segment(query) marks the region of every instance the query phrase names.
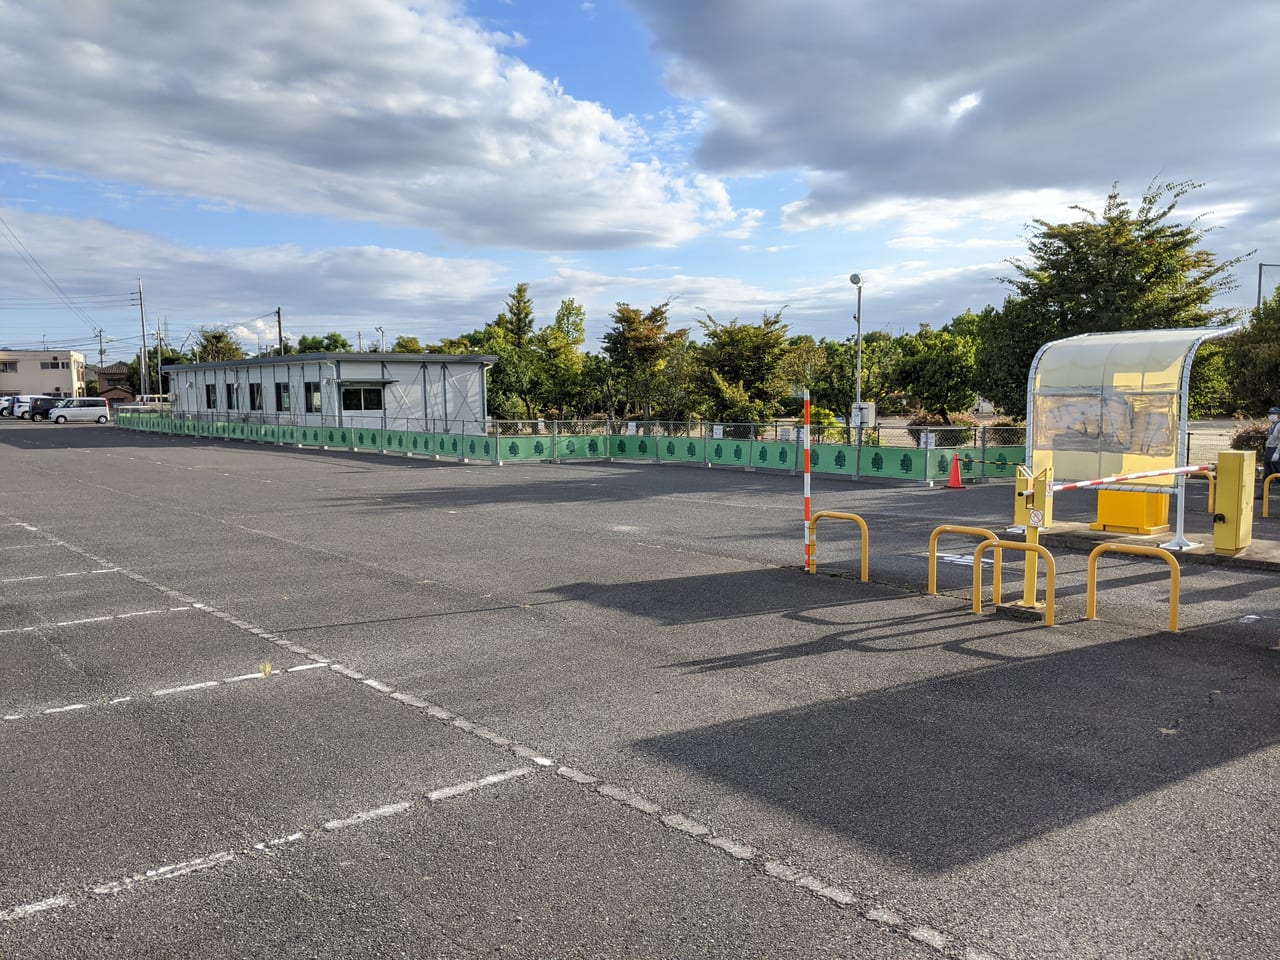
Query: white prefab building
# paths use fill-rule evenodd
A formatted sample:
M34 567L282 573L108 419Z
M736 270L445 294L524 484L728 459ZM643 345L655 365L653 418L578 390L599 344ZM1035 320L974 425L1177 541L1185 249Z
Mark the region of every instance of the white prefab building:
M318 353L220 362L163 366L173 398L172 413L186 418L319 426L328 425L484 435L487 422L487 369L497 360L495 356L381 353Z

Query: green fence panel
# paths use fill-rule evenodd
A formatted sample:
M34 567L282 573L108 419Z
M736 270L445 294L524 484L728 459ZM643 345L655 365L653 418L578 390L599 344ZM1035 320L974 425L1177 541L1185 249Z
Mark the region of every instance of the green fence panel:
M382 449L382 432L380 428L353 427L350 432L353 439L353 446L357 449L369 449L378 450Z
M408 431L403 434L405 441L405 452L418 455L428 454L432 453L433 434L425 432L413 431Z
M924 450L926 457L926 480L949 480L953 461L958 452L955 448Z
M864 446L862 453L861 472L863 476L882 477L896 479L925 480L926 458L929 451L917 448L887 447L876 447Z
M656 438L644 436L638 435L609 435L609 456L618 459L641 460L653 460L656 455Z
M493 444L492 438L480 435L469 435L464 438L463 447L467 459L476 460L485 460L492 459Z
M506 436L499 439L499 459L506 461L533 460L548 459L551 455L551 437Z
M857 448L853 446L830 444L814 444L811 448L811 472L816 473L843 476L855 476L857 472ZM799 453L800 460L799 465L803 470L803 448Z
M983 458L986 462L982 466L982 476L997 478L1010 478L1017 475L1017 467L1025 461L1025 446L1015 446L987 447Z
M792 442L770 441L756 441L753 446L752 455L752 462L754 466L762 468L793 470L796 465L796 444ZM803 462L799 466L803 470Z
M554 438L554 457L561 460L574 459L588 459L604 457L606 448L606 437L593 435L560 435Z
M663 461L705 463L706 459L706 442L704 438L683 436L670 436L657 439L658 458Z
M706 441L707 447L707 459L709 463L741 467L745 467L751 464L751 454L753 446L753 441L743 439L711 438Z

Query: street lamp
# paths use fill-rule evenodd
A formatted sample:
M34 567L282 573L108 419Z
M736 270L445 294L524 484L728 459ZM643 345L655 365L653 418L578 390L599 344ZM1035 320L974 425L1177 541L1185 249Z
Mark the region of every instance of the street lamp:
M862 363L861 303L862 295L862 279L859 273L852 273L849 278L850 282L857 288L857 305L855 318L857 334L856 339L856 375L855 402L856 418L855 425L861 429L863 418L861 395Z
M385 333L382 327L376 325L375 329L380 333L379 352L385 352Z
M1262 301L1263 267L1280 267L1280 263L1258 263L1257 310L1261 311Z

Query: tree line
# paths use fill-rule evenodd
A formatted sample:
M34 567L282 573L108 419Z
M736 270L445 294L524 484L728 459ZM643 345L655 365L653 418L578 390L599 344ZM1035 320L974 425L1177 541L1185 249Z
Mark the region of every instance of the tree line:
M921 424L965 422L981 396L1014 423L1025 417L1027 373L1038 349L1047 342L1082 333L1231 324L1243 319L1242 311L1212 306L1215 296L1234 287L1232 271L1252 253L1222 261L1204 245L1207 229L1173 219L1178 204L1198 183L1151 183L1134 208L1113 185L1101 212L1075 206L1079 218L1066 222L1033 221L1027 255L1010 261L1012 275L998 279L1009 290L1001 305L963 311L937 327L924 323L914 334L863 333L862 394L883 415L908 415ZM798 387L808 386L818 424L849 415L856 393L856 336L834 341L791 332L782 307L754 322L720 321L704 310L693 327L673 325L671 300L644 308L617 302L598 353L584 350L586 313L573 298L561 300L551 321L539 326L528 283L518 283L493 321L471 332L424 345L413 337L397 337L390 352L494 355L487 398L491 417L507 420L609 418L758 424L799 413ZM1193 368L1189 409L1193 418L1259 413L1280 400L1280 291L1278 287L1239 333L1203 344ZM152 364L245 358L244 348L225 330L201 329L190 353L160 348ZM351 352L351 343L334 331L285 344L286 353Z

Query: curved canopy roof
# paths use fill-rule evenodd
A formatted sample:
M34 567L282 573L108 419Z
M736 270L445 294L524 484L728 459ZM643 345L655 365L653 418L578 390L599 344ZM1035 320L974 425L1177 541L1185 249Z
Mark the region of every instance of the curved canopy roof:
M1079 480L1185 465L1186 394L1191 362L1201 342L1235 332L1236 327L1194 327L1169 329L1086 334L1049 343L1042 347L1032 364L1028 384L1027 462L1037 470L1052 464L1056 480Z

